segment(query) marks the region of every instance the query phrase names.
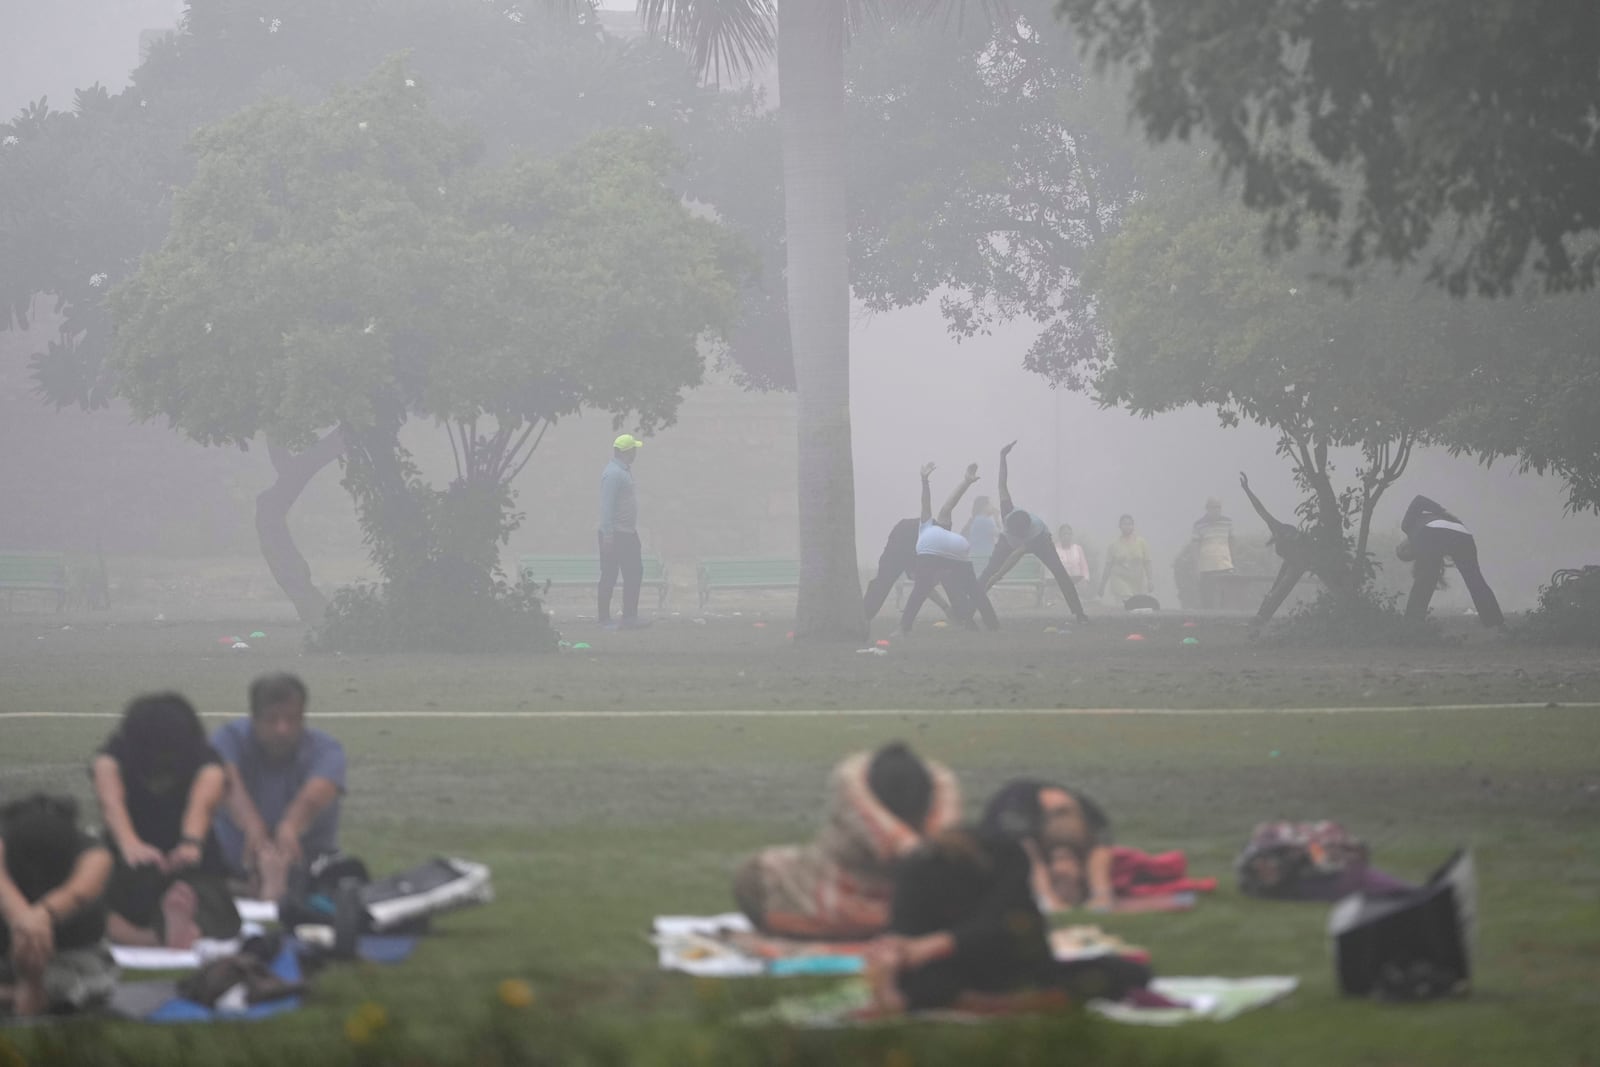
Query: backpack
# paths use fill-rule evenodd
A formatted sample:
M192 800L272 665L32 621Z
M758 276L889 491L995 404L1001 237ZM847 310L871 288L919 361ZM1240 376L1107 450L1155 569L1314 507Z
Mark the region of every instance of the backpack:
M1301 896L1301 890L1312 883L1329 881L1367 866L1369 847L1340 825L1331 821L1302 822L1277 821L1259 823L1234 863L1240 891L1250 896L1293 899Z

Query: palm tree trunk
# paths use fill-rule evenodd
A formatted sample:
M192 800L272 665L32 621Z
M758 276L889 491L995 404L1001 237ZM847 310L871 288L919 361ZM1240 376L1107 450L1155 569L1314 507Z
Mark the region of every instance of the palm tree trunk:
M798 402L798 463L800 575L796 636L816 640L862 640L868 632L862 607L855 539L853 467L849 405L849 307L844 100L844 0L789 0L778 5L778 62L785 190L788 306Z

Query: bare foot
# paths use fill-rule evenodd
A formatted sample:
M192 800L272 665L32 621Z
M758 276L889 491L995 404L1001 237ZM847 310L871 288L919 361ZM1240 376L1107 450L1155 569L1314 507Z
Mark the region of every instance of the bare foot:
M185 882L179 881L172 884L163 897L161 907L164 921L165 945L170 948L189 949L201 936L197 921L198 898L192 886Z

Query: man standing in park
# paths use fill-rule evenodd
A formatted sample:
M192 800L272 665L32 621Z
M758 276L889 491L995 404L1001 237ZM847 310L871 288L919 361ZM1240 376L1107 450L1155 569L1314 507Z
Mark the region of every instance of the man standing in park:
M1211 497L1206 501L1204 515L1194 523L1192 535L1196 575L1198 583L1202 609L1214 609L1221 606L1220 578L1234 572L1233 551L1234 546L1231 520L1223 515L1222 503L1217 497Z
M284 896L291 871L309 866L317 858L337 851L341 796L345 788L346 758L342 745L326 733L305 725L308 692L303 682L293 674L280 673L257 677L249 687L250 717L223 724L212 736L212 746L223 759L228 782L227 800L215 817L214 830L230 875L243 878L250 895L275 902Z
M643 442L629 434L622 434L613 441L613 456L602 473L600 493L599 539L601 573L598 590L598 622L608 629L631 629L647 625L638 619L637 611L643 572L642 548L637 525L637 499L632 467ZM610 619L611 598L619 573L623 584L622 614L615 623Z

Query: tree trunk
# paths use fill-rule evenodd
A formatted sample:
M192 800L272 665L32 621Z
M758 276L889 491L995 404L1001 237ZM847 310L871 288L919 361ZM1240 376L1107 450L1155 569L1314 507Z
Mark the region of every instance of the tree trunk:
M849 286L844 133L844 0L792 0L778 5L778 59L785 195L788 306L798 405L798 464L800 571L796 633L805 639L861 641L866 635L855 541L853 465L849 403Z
M341 430L336 428L303 452L293 453L268 442L268 453L277 476L276 482L257 496L255 519L261 552L275 580L294 605L301 620L309 625L322 622L328 602L311 580L310 567L295 543L287 522L288 513L311 479L325 467L336 460L345 449Z

